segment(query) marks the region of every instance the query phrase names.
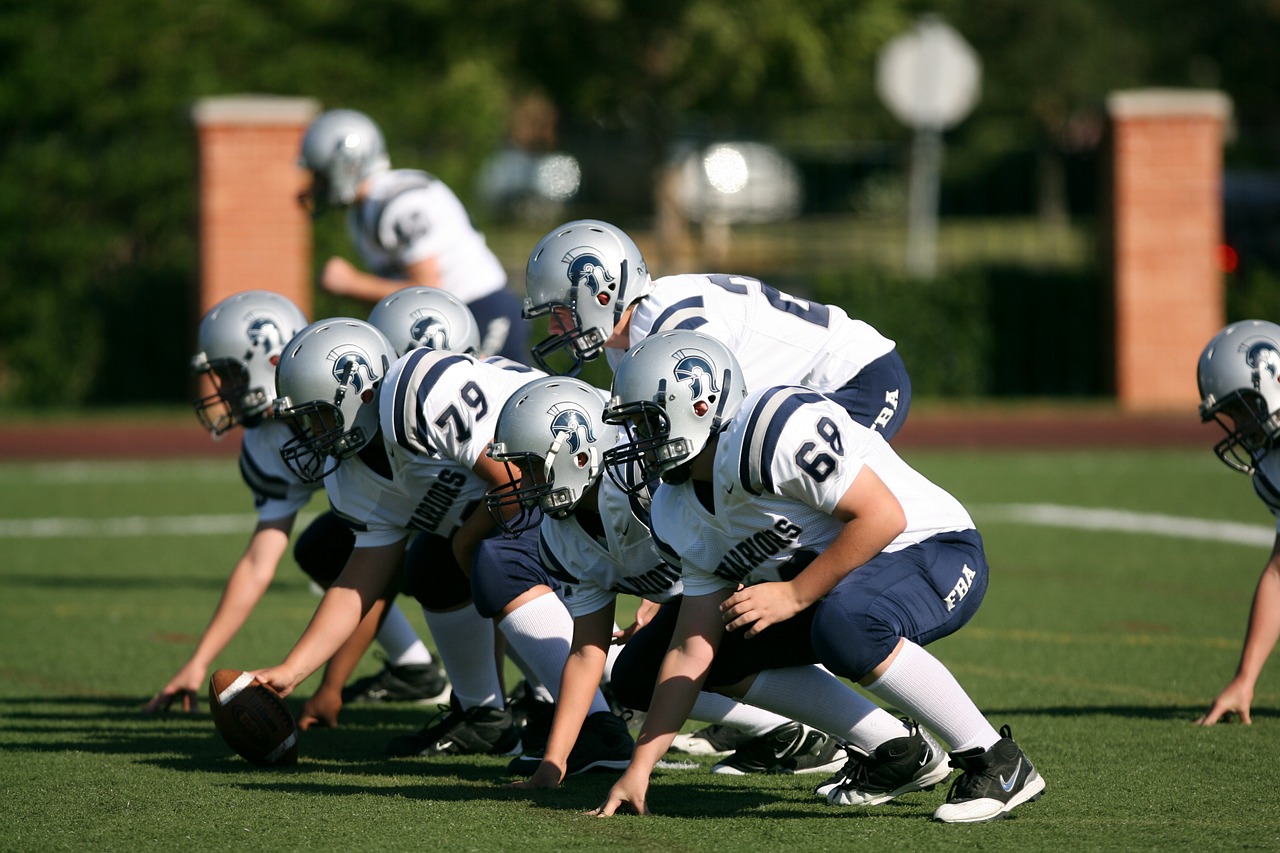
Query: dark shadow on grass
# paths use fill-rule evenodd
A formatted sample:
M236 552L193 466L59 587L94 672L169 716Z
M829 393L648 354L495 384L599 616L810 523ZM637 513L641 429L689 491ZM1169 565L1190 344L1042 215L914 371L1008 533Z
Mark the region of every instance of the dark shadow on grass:
M1092 705L1036 707L1026 708L995 708L983 709L985 716L997 726L1007 716L1048 717L1074 717L1107 716L1131 719L1166 720L1191 722L1203 715L1210 707L1211 697L1207 697L1204 705L1190 706ZM1254 719L1280 719L1280 708L1254 707L1250 713Z

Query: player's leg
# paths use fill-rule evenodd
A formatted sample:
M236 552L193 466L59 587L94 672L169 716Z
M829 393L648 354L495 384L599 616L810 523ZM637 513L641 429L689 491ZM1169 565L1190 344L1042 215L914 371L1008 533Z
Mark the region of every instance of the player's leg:
M799 722L799 718L779 713L778 709L759 706L713 692L712 687L734 684L758 671L757 663L791 665L814 660L803 631L801 656L772 657L778 647L749 640L750 647L743 646L740 636L727 635L708 676L706 689L700 692L690 713L690 719L712 724L708 727L676 738L673 751L727 756L712 768L717 773L738 775L748 773L826 773L844 761L838 742L822 729ZM627 642L613 667L613 690L619 702L627 707L647 712L661 664L670 643L680 608L679 600L662 605L656 616Z
M963 770L935 818L948 822L977 822L1002 816L1019 804L1039 798L1045 783L1005 730L997 732L947 668L923 647L961 628L976 613L987 588L988 568L980 536L974 531L939 535L916 546L876 557L840 582L817 608L813 630L814 645L826 665L839 674L858 681L873 695L909 713L949 744L953 765Z
M341 692L344 703L370 701L406 701L429 703L442 700L449 686L442 669L392 596L383 613L375 638L385 664L379 673L350 682ZM327 589L341 572L354 545L354 532L330 510L317 516L297 538L294 547L294 556L300 567L320 588Z
M492 622L478 613L471 600L470 582L454 559L450 539L421 533L411 544L406 562L404 591L418 600L437 646L437 651L453 685L449 706L418 732L393 738L386 746L388 756L429 756L441 754L512 754L520 749L519 733L506 709L495 663L495 642Z
M529 330L528 321L523 318L521 300L506 288L469 303L468 307L475 318L481 333L481 354L486 355L500 355L524 364L530 364L530 353L528 340Z

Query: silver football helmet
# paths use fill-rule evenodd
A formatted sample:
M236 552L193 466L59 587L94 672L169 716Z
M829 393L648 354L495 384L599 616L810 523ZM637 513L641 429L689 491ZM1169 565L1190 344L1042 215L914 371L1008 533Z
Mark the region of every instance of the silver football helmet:
M274 417L289 421L296 435L281 447L281 456L295 474L307 482L317 482L337 467L341 460L362 450L378 432L377 390L395 356L392 345L382 333L367 322L350 318L335 318L310 324L289 341L279 362L277 373L278 398L274 402Z
M420 347L472 354L479 349L481 338L479 326L469 308L455 296L436 287L418 286L398 290L381 300L370 313L368 322L383 332L392 343L398 356Z
M254 426L267 414L276 395L275 378L276 364L286 344L307 322L303 312L285 296L271 291L253 290L235 294L220 301L204 315L198 330L198 351L191 360L191 368L198 381L211 383L213 392L196 398L194 405L197 416L213 437L219 437L237 425Z
M533 346L532 354L538 365L549 372L576 375L585 362L597 358L628 306L650 291L650 278L644 259L633 240L617 227L598 220L577 220L565 224L544 236L532 251L526 269L526 297L522 316L528 319L549 315L558 320L562 329ZM563 350L571 360L567 367L557 368L548 363L548 359Z
M322 113L311 122L302 139L299 165L312 173L313 180L310 188L300 196L300 202L314 215L319 215L329 205L345 207L354 203L359 184L370 175L389 169L390 164L383 135L375 122L363 113L348 109L336 109Z
M740 407L747 394L742 371L733 353L719 341L698 331L672 330L648 337L625 354L615 372L610 401L603 413L604 422L626 425L630 439L605 453L605 461L610 475L621 488L634 494L659 479L668 483L681 483L689 477L688 462L705 447L710 438L724 429Z
M500 410L488 456L506 463L511 482L488 491L485 502L498 525L513 535L536 525L539 517L534 508L559 519L570 514L603 473L603 454L614 445L618 430L602 421L604 402L603 392L576 378L550 376L536 379L517 390Z
M1261 460L1280 440L1280 325L1265 321L1249 320L1231 324L1214 336L1202 352L1198 363L1197 378L1201 398L1200 413L1202 421L1216 420L1228 435L1215 446L1215 453L1231 468L1252 474Z

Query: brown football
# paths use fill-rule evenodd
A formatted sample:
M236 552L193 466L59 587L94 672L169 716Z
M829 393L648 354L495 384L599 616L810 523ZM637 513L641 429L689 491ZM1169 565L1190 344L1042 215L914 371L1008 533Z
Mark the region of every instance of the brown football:
M221 668L212 674L209 686L209 704L216 729L226 743L237 753L250 762L263 766L282 766L297 763L297 724L283 699L271 688L246 672Z

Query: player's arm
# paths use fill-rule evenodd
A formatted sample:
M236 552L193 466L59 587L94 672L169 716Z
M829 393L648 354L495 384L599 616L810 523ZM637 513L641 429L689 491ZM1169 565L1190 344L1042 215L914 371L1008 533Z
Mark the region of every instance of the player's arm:
M473 511L459 526L452 539L452 545L455 557L465 573L469 576L474 557L481 541L494 534L497 528L491 514L482 508ZM484 481L486 490L505 486L509 481L505 464L488 456L487 452L482 452L472 467L473 471ZM514 514L515 509L509 511Z
M295 514L287 517L258 523L245 550L233 568L209 623L201 636L191 657L159 692L144 707L145 714L166 710L179 698L183 712L197 711L197 698L203 689L209 668L244 624L272 581L277 567L287 548Z
M550 734L541 764L529 779L512 785L521 788L555 788L564 780L568 758L588 714L604 673L614 620L615 607L612 603L592 613L575 617L570 652L562 672L560 691Z
M1263 570L1255 591L1241 657L1234 678L1215 699L1210 709L1195 722L1200 725L1213 725L1221 719L1236 716L1245 724L1251 724L1250 710L1256 684L1264 665L1280 638L1280 535L1277 535L1271 554Z
M377 302L396 291L410 285L437 287L441 286L438 260L432 255L404 266L405 279L389 279L361 270L343 258L335 256L327 261L321 275L321 284L324 289L332 293L369 302Z
M285 696L333 656L355 631L357 627L392 583L402 561L406 538L402 537L394 543L369 547L355 547L343 571L326 592L304 633L281 664L254 673Z
M719 614L720 606L728 594L728 589L710 594L684 597L670 646L663 660L648 713L642 726L631 763L595 813L604 817L623 810L647 815L647 791L652 770L663 756L686 721L705 680L724 632L724 626Z
M755 584L738 591L724 602L722 615L728 630L747 628L744 637L752 637L771 625L785 621L820 600L845 576L877 555L905 529L906 519L900 503L873 469L864 465L837 504L831 515L845 524L828 547L790 581Z

